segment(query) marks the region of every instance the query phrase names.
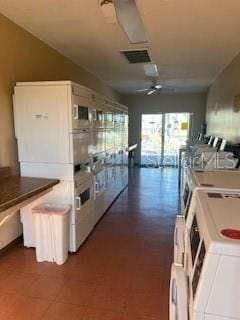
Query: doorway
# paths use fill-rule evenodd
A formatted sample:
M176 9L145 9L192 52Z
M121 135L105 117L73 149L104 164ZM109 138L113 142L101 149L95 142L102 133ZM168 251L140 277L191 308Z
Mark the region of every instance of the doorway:
M157 114L142 114L141 129L141 165L143 166L158 167L167 166L178 167L178 160L179 148L184 145L186 145L186 142L189 137L189 133L190 113L159 113Z

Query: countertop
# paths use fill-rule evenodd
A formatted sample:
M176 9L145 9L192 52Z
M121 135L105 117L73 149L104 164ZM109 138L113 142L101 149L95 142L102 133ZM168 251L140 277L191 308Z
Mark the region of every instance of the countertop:
M50 188L59 183L59 180L53 179L36 178L28 177L15 176L11 176L6 178L0 179L0 212L5 210L26 200Z

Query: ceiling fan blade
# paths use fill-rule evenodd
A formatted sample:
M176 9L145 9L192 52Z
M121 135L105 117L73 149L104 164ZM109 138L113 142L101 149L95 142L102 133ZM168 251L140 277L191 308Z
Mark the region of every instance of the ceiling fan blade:
M134 44L137 43L143 43L148 41L144 25L138 10L135 0L115 0L114 3L116 14L120 25L128 37L130 42Z
M135 91L140 92L144 92L149 90L149 88L145 88L143 89L138 89Z
M147 94L148 95L150 95L156 92L156 89L154 89L150 90Z
M154 85L155 89L159 89L157 90L162 89L162 85L161 84L156 84L155 87Z

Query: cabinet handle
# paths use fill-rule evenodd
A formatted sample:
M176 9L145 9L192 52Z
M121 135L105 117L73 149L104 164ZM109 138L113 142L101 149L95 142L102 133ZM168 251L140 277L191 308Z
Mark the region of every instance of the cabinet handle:
M78 105L73 105L73 116L74 120L78 120Z
M178 228L177 227L175 228L174 239L175 245L178 246Z
M78 197L76 197L76 210L80 210L81 208L81 199L78 195Z
M171 298L172 304L176 307L177 307L177 303L176 292L177 288L176 287L176 281L177 280L173 279L171 289Z
M99 193L99 186L98 182L95 182L95 193Z

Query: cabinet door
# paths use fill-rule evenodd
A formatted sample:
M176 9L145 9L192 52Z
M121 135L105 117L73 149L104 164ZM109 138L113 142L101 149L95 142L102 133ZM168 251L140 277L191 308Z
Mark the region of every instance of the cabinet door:
M97 129L100 128L104 128L105 126L105 120L104 111L102 109L98 109L96 108L92 110L93 126L93 127Z
M95 199L101 195L105 189L106 183L106 173L105 169L96 174L94 178L94 187Z
M90 98L81 96L73 95L72 96L72 129L74 130L84 128L90 128L92 125L92 101Z
M82 130L77 133L70 135L70 137L73 141L73 160L74 164L77 164L83 161L85 161L89 159L91 150L91 135L90 131L85 130L87 131Z
M106 143L105 147L106 151L109 150L111 150L115 148L115 143L114 130L112 129L107 129L106 132Z
M100 130L101 129L97 130L93 130L93 152L94 154L101 153L105 151L105 130Z
M78 215L83 211L88 202L93 200L93 187L92 180L90 180L86 182L82 184L81 184L75 188L75 210Z
M18 141L19 160L29 162L58 163L68 163L70 159L69 150L69 140L68 136L69 132L68 123L68 104L67 87L63 86L28 86L24 87L15 87L14 104L14 111L16 134Z

